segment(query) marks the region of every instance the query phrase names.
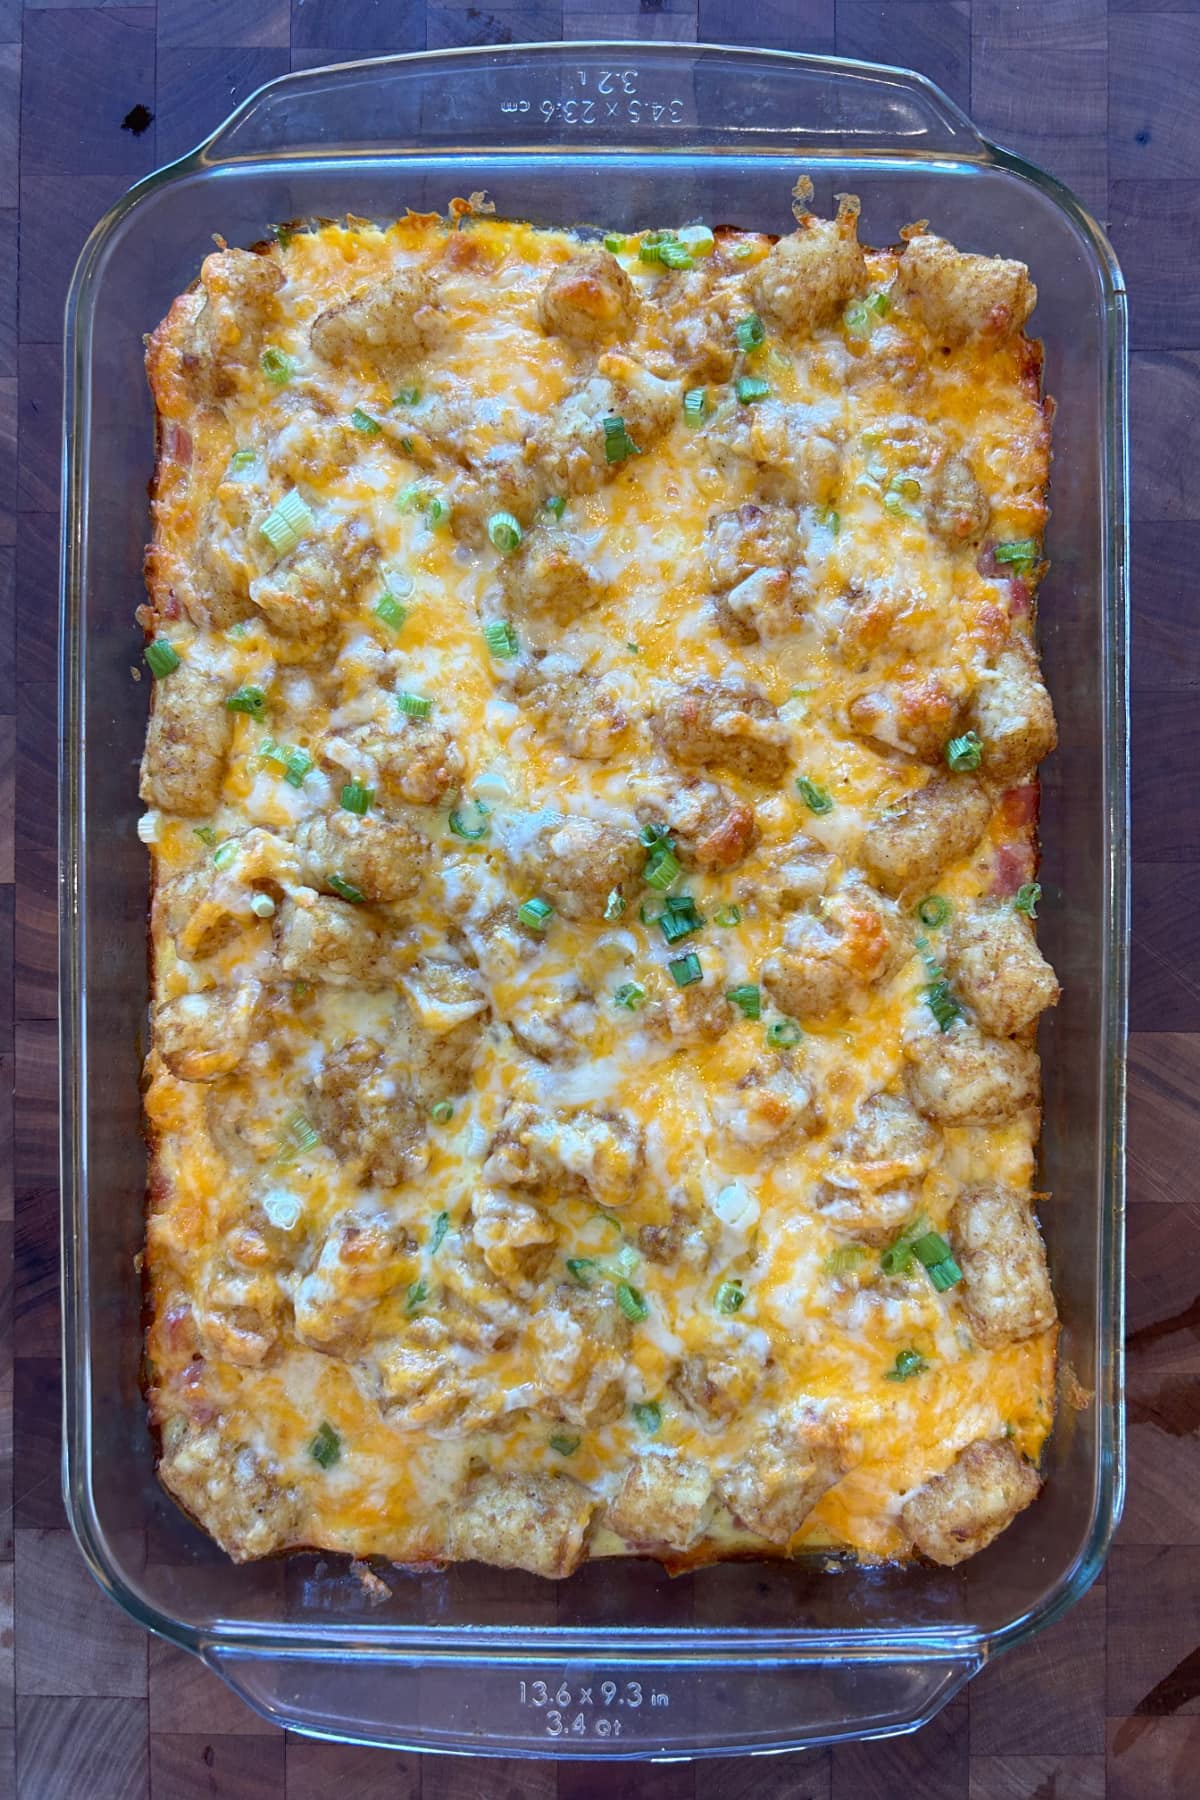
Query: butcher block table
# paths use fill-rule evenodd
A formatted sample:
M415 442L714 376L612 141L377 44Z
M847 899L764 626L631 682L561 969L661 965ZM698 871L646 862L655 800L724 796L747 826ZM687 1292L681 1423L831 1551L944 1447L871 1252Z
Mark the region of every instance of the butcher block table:
M159 0L158 6L0 0L0 1126L11 1153L0 1147L0 1795L32 1800L137 1800L467 1797L642 1796L678 1800L1187 1800L1200 1793L1200 778L1200 0L595 0ZM60 1364L56 1176L55 688L62 308L70 270L89 228L127 185L189 149L254 88L285 71L387 52L564 37L738 42L908 64L930 75L992 136L1063 178L1110 231L1132 295L1134 862L1130 1083L1128 1353L1129 1483L1124 1519L1101 1579L1066 1618L996 1663L917 1736L802 1755L665 1766L475 1762L310 1743L264 1724L189 1656L149 1637L113 1606L87 1574L66 1526L59 1481Z

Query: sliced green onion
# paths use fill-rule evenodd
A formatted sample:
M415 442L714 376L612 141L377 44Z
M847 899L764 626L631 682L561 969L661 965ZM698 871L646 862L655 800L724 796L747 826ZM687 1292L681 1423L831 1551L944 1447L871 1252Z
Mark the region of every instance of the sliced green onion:
M817 523L829 530L833 536L837 536L840 529L840 516L836 510L831 507L822 507L817 510L816 517Z
M276 766L290 785L301 788L305 778L315 765L307 751L299 747L278 745L272 739L264 739L259 747L259 756Z
M1041 885L1037 881L1021 884L1013 901L1014 909L1032 920L1037 919L1037 908L1042 896Z
M266 538L278 555L286 555L297 546L303 537L314 529L315 521L309 507L294 487L286 493L262 522L259 529L262 536Z
M606 902L603 916L606 921L612 921L622 916L626 908L626 900L619 888L614 887L609 893Z
M469 800L460 808L453 810L449 816L449 829L454 835L468 842L480 841L489 831L491 811L482 801Z
M483 625L483 636L490 654L498 660L510 660L518 654L519 644L516 630L509 620L494 620Z
M752 404L767 397L770 392L770 386L768 382L758 377L742 376L737 379L735 386L738 400L744 404Z
M423 1278L420 1278L409 1286L406 1296L406 1310L410 1313L414 1312L427 1302L429 1296L427 1284Z
M265 893L258 892L253 895L250 902L251 911L257 918L266 919L273 917L276 911L276 904L272 897Z
M662 1409L660 1403L656 1401L634 1403L632 1407L632 1416L640 1429L651 1435L655 1434L659 1431L662 1421Z
M399 711L406 716L420 720L429 719L433 709L433 699L404 690L396 692L395 699Z
M823 815L832 811L834 804L833 798L826 789L805 776L796 777L796 787L805 805L815 815Z
M518 917L521 923L539 932L545 931L554 912L553 906L539 896L533 896L522 902L518 908Z
M498 511L489 518L487 528L489 537L494 547L503 554L510 554L520 545L523 535L522 529L516 517L509 512Z
M260 366L263 374L272 385L282 387L288 383L295 371L296 364L293 358L275 346L268 346L263 352L260 359Z
M952 1256L927 1268L927 1273L935 1289L940 1292L945 1292L963 1279L961 1270Z
M436 1215L431 1233L429 1244L429 1252L431 1256L436 1254L447 1234L449 1227L449 1215L446 1210L442 1210Z
M976 770L980 767L982 759L982 742L974 730L949 740L945 748L945 759L952 772L967 772Z
M613 994L614 1004L626 1010L637 1011L643 1004L646 997L646 988L638 981L628 981L620 984Z
M880 1266L883 1273L890 1276L903 1274L911 1266L915 1237L921 1233L917 1230L901 1234L880 1253Z
M740 1280L728 1280L721 1283L716 1292L714 1301L715 1309L719 1314L732 1315L739 1311L743 1305L746 1297Z
M942 1235L934 1231L928 1231L913 1240L912 1247L913 1252L924 1267L928 1268L946 1260L951 1254L950 1245Z
M337 873L331 873L327 878L328 885L332 891L345 901L351 904L364 904L365 896L361 890Z
M639 843L644 847L649 849L662 842L671 842L670 835L668 827L655 821L649 821L641 827L638 834Z
M166 677L180 666L181 660L174 648L167 639L156 639L144 647L143 653L147 664L156 678L161 679Z
M856 300L848 305L843 314L843 321L847 334L853 337L864 337L870 334L872 326L871 315L864 301Z
M593 1279L598 1270L598 1265L594 1259L583 1257L572 1257L566 1259L566 1268L572 1279L579 1285L585 1287L590 1287Z
M774 1048L790 1048L799 1043L803 1035L801 1028L794 1020L783 1018L771 1022L766 1033L768 1043Z
M567 1457L572 1456L579 1448L581 1441L580 1437L562 1433L554 1433L548 1438L548 1446L558 1454Z
M921 1374L929 1367L924 1358L914 1349L906 1349L897 1354L893 1368L885 1373L885 1378L892 1381L903 1381Z
M683 408L685 423L694 427L700 425L708 415L708 407L707 388L698 387L684 393Z
M696 224L681 228L677 234L678 241L694 256L703 258L711 254L715 248L715 235L709 227L703 224Z
M449 1100L440 1100L431 1107L431 1116L436 1123L443 1124L450 1122L454 1115L454 1106Z
M340 795L340 804L343 809L358 816L365 816L375 799L375 789L355 782L343 785Z
M279 1149L275 1159L277 1164L284 1166L295 1160L298 1156L309 1153L319 1145L320 1139L317 1130L300 1110L296 1109L290 1113L285 1121Z
M718 909L714 916L714 921L719 927L730 928L737 926L742 920L742 908L736 904L729 904Z
M421 396L421 390L415 386L400 388L392 397L392 406L412 406L419 403Z
M697 909L694 898L687 894L666 897L663 912L659 914L657 921L665 941L670 945L704 927L705 918Z
M757 349L764 343L766 336L765 328L757 313L752 313L738 321L734 328L734 337L739 348L744 352L750 352Z
M668 962L668 969L677 987L682 988L700 982L704 976L699 956L694 953L690 953L680 958L674 959Z
M914 477L898 474L892 477L888 484L888 491L907 501L914 501L920 498L922 492L920 482Z
M626 430L623 418L615 414L603 417L602 424L604 434L606 459L609 464L619 463L634 455L641 455L638 447L633 443Z
M877 291L869 295L865 303L869 311L880 317L886 316L890 310L890 297L886 291Z
M693 257L687 245L682 243L674 233L648 234L638 246L638 260L647 263L658 263L671 269L689 270L694 267Z
M242 449L235 452L232 457L230 467L232 472L239 474L244 472L253 466L257 460L257 453L252 449Z
M268 228L281 250L285 250L290 244L295 233L292 227L284 224L273 224Z
M398 510L405 512L423 508L426 503L429 491L428 483L422 479L406 485L397 492L394 504Z
M373 608L374 615L390 628L399 631L407 617L407 610L401 602L389 592L382 595Z
M563 496L551 496L544 503L544 510L557 520L561 519L565 512L567 502Z
M619 1281L616 1286L616 1297L622 1311L629 1320L634 1323L640 1322L648 1316L649 1308L640 1290L625 1281Z
M927 985L925 996L931 1012L940 1030L945 1033L962 1015L962 1010L951 989L949 982L943 977Z
M695 267L694 258L686 245L680 242L663 244L660 250L659 259L664 266L672 270L687 271Z
M266 714L266 694L260 687L248 685L239 688L226 698L225 704L227 709L249 715L260 720Z
M661 840L653 846L643 868L642 877L647 884L663 894L670 888L681 872L681 866L673 851L669 840Z
M756 1021L761 1017L761 989L755 984L741 984L726 991L726 999L735 1005L746 1019Z
M366 436L370 436L378 434L381 428L379 422L361 408L356 406L350 414L350 423L355 430Z
M309 1446L309 1454L322 1468L328 1470L339 1461L341 1454L341 1440L339 1435L328 1422L323 1421Z
M435 529L449 519L451 512L451 503L442 496L436 494L431 496L425 509L427 521L431 529Z
M210 848L216 845L216 833L212 826L207 825L193 828L194 835L203 843Z
M839 1245L824 1259L823 1271L833 1277L839 1277L852 1272L860 1266L867 1256L866 1248L861 1244Z
M609 233L605 235L603 239L604 248L612 254L619 254L625 249L625 238L618 234Z
M213 854L213 865L219 871L226 869L236 860L239 850L237 838L227 840L216 847Z
M916 910L918 918L922 924L930 928L937 928L945 924L951 913L950 903L942 896L934 894L921 899Z
M1034 567L1038 559L1038 545L1034 539L1026 539L1002 542L995 545L993 549L993 559L998 564L1008 566L1020 573L1026 573Z

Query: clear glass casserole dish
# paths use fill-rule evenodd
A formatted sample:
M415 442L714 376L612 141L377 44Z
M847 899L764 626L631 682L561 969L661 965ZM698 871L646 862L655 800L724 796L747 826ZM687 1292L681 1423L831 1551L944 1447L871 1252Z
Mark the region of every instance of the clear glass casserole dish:
M775 1750L911 1729L933 1715L987 1658L1056 1618L1095 1578L1119 1515L1122 1486L1122 1255L1126 945L1126 313L1123 281L1105 238L1061 185L986 141L940 92L912 73L828 59L692 45L569 44L408 56L287 77L260 91L193 155L139 184L102 220L84 250L68 297L62 600L61 979L66 1498L75 1533L98 1580L141 1623L199 1654L264 1715L310 1733L422 1750L622 1758ZM862 241L892 243L903 223L925 217L959 246L1027 260L1040 290L1032 328L1044 339L1046 390L1057 399L1048 576L1041 593L1042 656L1064 730L1062 749L1043 767L1043 945L1063 980L1064 999L1043 1028L1045 1095L1041 1212L1063 1321L1059 1423L1047 1450L1045 1493L987 1552L953 1570L740 1561L675 1578L634 1559L587 1565L561 1585L477 1566L390 1575L391 1599L374 1605L346 1566L314 1555L236 1568L159 1489L141 1389L140 1247L145 1174L138 1077L146 1004L146 865L135 827L146 690L131 683L154 429L140 340L193 278L214 234L250 245L277 219L443 209L451 196L485 188L501 213L549 224L602 223L630 230L690 218L784 232L794 180L810 174L820 211L843 189L863 198Z

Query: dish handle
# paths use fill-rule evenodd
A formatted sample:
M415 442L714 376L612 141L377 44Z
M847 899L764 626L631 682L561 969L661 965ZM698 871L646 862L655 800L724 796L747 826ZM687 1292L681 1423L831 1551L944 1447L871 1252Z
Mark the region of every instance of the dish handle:
M536 1758L652 1760L797 1749L910 1731L934 1716L982 1665L980 1654L901 1660L856 1656L795 1661L674 1660L657 1664L653 1658L563 1662L539 1656L417 1661L364 1649L332 1659L283 1654L270 1658L212 1646L205 1652L207 1662L256 1712L279 1725L324 1738L414 1751Z

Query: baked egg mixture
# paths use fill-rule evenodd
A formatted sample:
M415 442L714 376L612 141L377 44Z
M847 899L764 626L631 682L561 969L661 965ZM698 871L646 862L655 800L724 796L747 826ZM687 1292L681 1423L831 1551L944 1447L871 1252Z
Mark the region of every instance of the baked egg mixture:
M984 1547L1036 1496L1055 1383L1056 1314L1031 1193L1041 1100L1035 1022L1059 989L1035 942L1037 767L1056 737L1032 637L1050 452L1037 349L1022 332L1037 295L1023 264L958 251L920 224L893 250L860 248L855 200L781 238L696 225L603 238L500 220L476 197L436 214L287 231L253 252L219 246L147 344L160 430L143 624L155 691L140 785L152 870L152 1030L144 1080L151 1169L146 1249L149 1394L166 1489L237 1560L308 1546L407 1563L471 1559L561 1578L588 1556L647 1553L672 1566L818 1547L951 1564Z

